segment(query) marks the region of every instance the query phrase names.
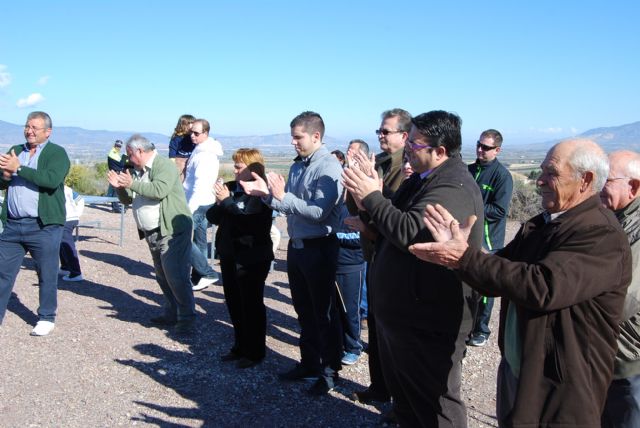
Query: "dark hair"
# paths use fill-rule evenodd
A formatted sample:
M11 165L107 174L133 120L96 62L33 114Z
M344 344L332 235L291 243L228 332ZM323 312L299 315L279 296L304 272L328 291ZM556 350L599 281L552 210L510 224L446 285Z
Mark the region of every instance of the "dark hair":
M365 155L369 156L370 150L369 146L364 140L358 139L354 139L349 142L347 149L353 144L358 144L359 146L359 150L360 150L365 153Z
M290 126L292 128L299 126L301 126L304 128L304 132L308 134L312 134L316 132L320 132L320 139L324 138L325 126L323 120L319 114L311 111L305 111L297 116L291 121Z
M380 115L383 121L390 118L397 117L398 121L397 130L403 132L409 132L411 128L412 122L412 118L411 114L407 111L399 108L389 110L385 111Z
M200 119L200 118L194 120L192 125L194 125L197 123L201 123L202 125L202 129L203 133L205 133L209 134L210 130L210 126L209 122L205 119Z
M490 129L483 131L480 136L479 139L481 141L486 138L491 138L494 142L496 147L501 147L503 140L503 138L500 132L494 129Z
M444 146L449 157L456 155L460 152L461 144L461 127L462 121L460 117L455 114L440 110L436 110L421 114L412 119L412 123L419 134L426 138L430 146L435 147Z
M345 160L345 156L343 152L339 150L334 150L330 153L333 155L340 161L340 163L344 165Z

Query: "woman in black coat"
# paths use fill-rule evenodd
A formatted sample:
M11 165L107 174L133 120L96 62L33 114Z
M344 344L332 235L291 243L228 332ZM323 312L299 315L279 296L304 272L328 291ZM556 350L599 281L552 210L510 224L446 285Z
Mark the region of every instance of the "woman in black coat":
M272 220L272 211L259 197L246 195L238 181L252 181L252 171L265 179L264 157L257 149L238 149L233 155L235 180L224 184L217 182L214 188L217 201L207 212L207 218L212 223L218 225L215 242L216 249L219 255L225 299L234 329L235 341L230 351L220 358L224 361L235 361L238 368L247 368L256 365L264 358L266 345L266 309L263 300L265 281L274 257L270 235Z

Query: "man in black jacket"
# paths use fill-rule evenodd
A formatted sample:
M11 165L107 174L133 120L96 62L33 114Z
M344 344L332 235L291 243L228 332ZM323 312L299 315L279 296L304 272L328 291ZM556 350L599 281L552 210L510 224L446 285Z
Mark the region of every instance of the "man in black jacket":
M422 220L424 207L437 201L451 207L457 218L463 219L472 214L483 217L483 207L479 189L460 158L461 136L461 119L454 114L442 111L434 111L412 118L412 126L406 146L410 163L415 173L401 184L391 201L383 196L375 173L371 178L353 167L343 172L344 185L377 228L376 255L371 268L371 305L377 317L377 336L384 378L393 400L393 410L401 426L466 426L466 410L460 395L462 357L466 338L472 327L471 292L452 271L437 265L423 262L412 256L407 248L414 243L434 240ZM470 245L481 247L482 231L479 223L471 234Z
M483 242L484 249L492 253L500 249L504 246L506 223L513 187L513 182L511 174L499 161L497 157L501 150L503 138L500 132L492 128L483 132L476 144L477 159L475 163L469 165L469 171L477 182L483 199L484 207ZM484 346L491 332L489 325L494 298L483 296L478 305L473 328L468 344L472 346Z

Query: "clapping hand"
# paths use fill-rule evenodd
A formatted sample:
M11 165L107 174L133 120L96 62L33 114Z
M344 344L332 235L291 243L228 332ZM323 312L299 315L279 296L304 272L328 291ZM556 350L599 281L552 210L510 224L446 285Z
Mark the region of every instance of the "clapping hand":
M428 204L425 208L425 213L423 219L435 242L419 243L409 246L408 250L417 257L422 260L455 269L458 268L460 259L468 248L468 239L472 227L478 218L474 215L470 216L462 226L445 208L438 204L434 206Z

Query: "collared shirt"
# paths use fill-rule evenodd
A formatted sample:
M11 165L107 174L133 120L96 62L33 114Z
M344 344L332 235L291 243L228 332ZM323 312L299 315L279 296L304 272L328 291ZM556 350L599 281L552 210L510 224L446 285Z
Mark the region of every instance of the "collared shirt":
M20 177L16 174L13 174L7 193L8 218L21 218L25 217L38 218L38 209L39 191L37 185ZM29 144L25 142L24 149L18 156L20 165L37 170L38 159L43 149L49 141L37 145L33 156L30 155Z
M149 198L134 192L134 197L132 205L135 220L139 229L145 231L150 231L159 227L160 225L160 200ZM153 162L158 153L155 150L152 155L141 171L134 170L134 181L150 182L149 177Z

